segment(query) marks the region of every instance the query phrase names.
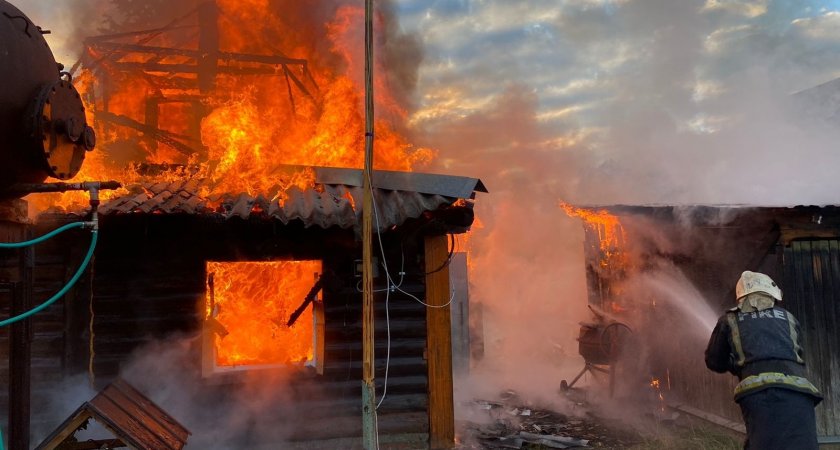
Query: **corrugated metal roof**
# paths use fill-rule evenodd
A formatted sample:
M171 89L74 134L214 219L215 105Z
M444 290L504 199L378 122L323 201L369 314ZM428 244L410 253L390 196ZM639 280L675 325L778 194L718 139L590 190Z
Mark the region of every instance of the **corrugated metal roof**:
M223 219L260 217L277 219L286 224L297 219L308 226L352 228L360 223L362 199L362 170L314 167L316 186L304 190L294 187L287 191L284 199L270 199L260 195L255 197L247 194L213 196L204 199L199 193L203 183L199 180L185 180L170 182L148 183L129 186L129 194L104 202L99 209L101 215L130 214L180 214L217 216ZM460 199L472 199L475 191L488 192L479 179L453 176L402 172L375 171L373 177L375 208L378 218L378 229L386 229L403 223L408 219L420 217L423 213L451 205Z
M117 379L100 392L92 399L84 404L43 442L37 449L53 448L75 433L80 425L90 418L94 419L110 431L126 445L134 449L163 450L179 450L184 447L191 433L184 427L141 393L124 381Z

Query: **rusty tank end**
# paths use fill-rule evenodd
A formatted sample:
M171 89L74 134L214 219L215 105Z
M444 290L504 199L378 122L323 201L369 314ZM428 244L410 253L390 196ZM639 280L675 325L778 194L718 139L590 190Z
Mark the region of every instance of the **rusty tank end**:
M86 121L84 106L79 94L73 86L71 77L56 61L44 37L44 32L16 7L4 0L0 0L0 71L0 167L0 189L16 183L39 183L48 177L71 179L81 168L86 152L95 147L95 134Z

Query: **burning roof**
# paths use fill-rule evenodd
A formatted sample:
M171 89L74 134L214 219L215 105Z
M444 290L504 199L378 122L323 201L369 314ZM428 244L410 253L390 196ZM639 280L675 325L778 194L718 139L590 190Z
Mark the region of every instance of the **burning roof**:
M290 187L282 197L250 194L204 194L207 180L197 179L140 183L130 186L127 193L104 202L98 211L104 215L131 214L178 214L212 216L227 219L237 217L241 219L256 218L276 219L285 224L299 219L306 226L351 228L359 225L361 212L362 170L319 167L303 169L313 171L315 183L309 188ZM373 177L379 228L384 229L403 224L408 219L418 218L426 212L439 210L457 204L471 209L475 192L488 192L481 180L474 178L429 174L386 171L375 171ZM67 213L78 214L82 211L70 209Z

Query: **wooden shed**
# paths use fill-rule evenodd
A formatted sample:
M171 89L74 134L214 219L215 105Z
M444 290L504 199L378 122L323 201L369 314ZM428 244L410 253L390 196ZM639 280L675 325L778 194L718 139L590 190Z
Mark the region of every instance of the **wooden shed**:
M750 270L768 273L784 291L784 305L801 321L809 379L824 393L825 399L816 409L818 430L821 443L840 443L840 391L834 381L840 368L840 334L834 324L840 322L840 208L832 206L763 207L695 206L612 206L584 208L590 214L584 223L586 269L590 304L633 322L646 347L648 377L660 379L665 396L670 403L684 405L709 417L741 422L740 411L732 399L736 379L729 374L717 375L705 368L703 353L715 318L735 304L734 286L742 271ZM657 273L668 273L673 283L667 285L659 279L640 288L639 280Z
M251 373L281 371L287 381L285 402L258 420L278 424L276 437L230 436L228 442L214 442L220 448L274 448L304 445L308 448L355 448L361 446L362 412L362 295L360 291L360 217L362 171L349 169L315 168L315 187L302 190L293 187L282 200L244 194L202 198L200 180L185 180L130 186L130 193L104 203L100 208L100 237L91 268L67 297L33 319L31 398L36 406L59 381L86 372L99 388L118 377L134 351L151 342L162 342L174 335L195 337L189 364L171 369L191 373L200 391L195 404L221 408L228 392ZM376 212L375 343L377 394L381 394L387 370L387 395L378 410L379 445L388 448L438 448L452 442L454 435L452 392L452 335L465 335L452 327L448 305L466 302L465 293L450 288L450 272L454 258L454 235L470 230L475 192L487 192L479 179L427 174L375 171L373 179ZM34 301L57 290L75 269L88 244L88 231L73 230L36 249ZM272 344L255 352L269 355L266 360L222 348L236 337L238 322L256 321L243 334L271 333ZM35 235L81 218L74 212L52 211L39 217ZM223 297L238 288L253 300L247 314ZM225 267L245 264L250 268L243 281L221 280ZM257 310L256 304L273 295L295 299L276 310ZM308 297L315 300L290 327L290 315ZM183 422L194 433L189 442L202 442L200 427ZM0 347L6 357L7 335L0 329ZM305 335L293 344L283 333ZM45 420L33 406L33 424ZM6 269L14 270L15 258L5 258ZM9 374L3 367L0 377L7 381ZM386 282L385 264L393 283Z

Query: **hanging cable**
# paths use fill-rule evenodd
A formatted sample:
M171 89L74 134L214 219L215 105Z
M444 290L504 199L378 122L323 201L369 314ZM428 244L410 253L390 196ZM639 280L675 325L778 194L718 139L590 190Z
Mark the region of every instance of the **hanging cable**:
M81 228L86 226L86 222L72 222L74 223L67 224L40 237L27 241L16 243L0 243L0 249L12 249L23 248L41 243L65 231L76 228Z
M450 248L446 260L437 268L429 272L426 272L425 275L430 275L438 272L449 266L451 262L453 255L455 251L455 238L454 234L450 234Z

